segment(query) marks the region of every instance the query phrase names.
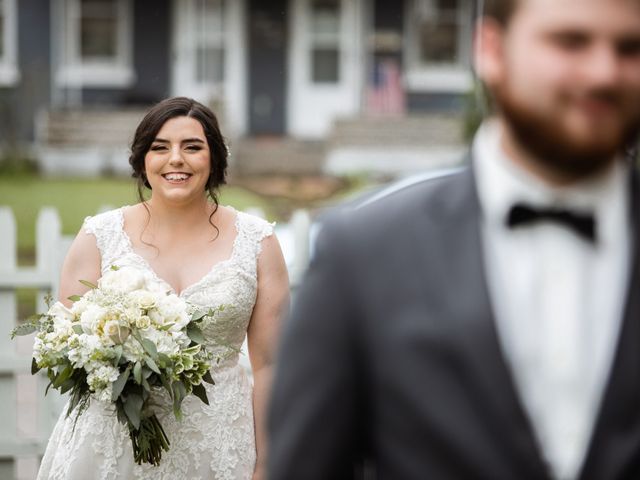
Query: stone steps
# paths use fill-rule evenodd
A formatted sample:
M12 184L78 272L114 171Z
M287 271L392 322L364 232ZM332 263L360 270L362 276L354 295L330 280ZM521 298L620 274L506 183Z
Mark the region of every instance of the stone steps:
M325 142L297 140L284 137L270 137L245 138L236 140L231 147L231 170L234 175L286 174L297 175L312 175L321 173L325 157Z

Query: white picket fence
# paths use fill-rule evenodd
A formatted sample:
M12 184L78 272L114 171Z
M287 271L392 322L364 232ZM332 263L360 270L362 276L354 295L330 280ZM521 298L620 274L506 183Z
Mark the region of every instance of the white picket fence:
M45 298L48 293L57 298L59 275L62 261L73 239L62 235L61 224L57 211L52 208L43 208L37 217L36 232L36 267L17 267L17 236L15 219L10 208L0 206L0 404L4 410L0 416L0 480L31 480L35 478L38 466L52 428L66 400L53 390L44 396L45 387L48 382L45 375L31 376L30 371L33 336L19 337L11 341L8 333L17 325L17 297L16 290L25 288L37 290L36 311L41 312L46 309ZM288 267L292 286L297 284L306 267L309 258L311 225L308 213L304 211L297 211L288 224L277 227L276 231L281 241ZM252 213L261 213L253 209Z

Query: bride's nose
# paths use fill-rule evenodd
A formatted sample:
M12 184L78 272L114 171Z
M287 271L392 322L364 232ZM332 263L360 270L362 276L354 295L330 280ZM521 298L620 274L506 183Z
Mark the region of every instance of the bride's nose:
M171 149L171 155L169 161L170 165L180 165L185 162L184 161L182 157L182 154L179 147L175 147Z

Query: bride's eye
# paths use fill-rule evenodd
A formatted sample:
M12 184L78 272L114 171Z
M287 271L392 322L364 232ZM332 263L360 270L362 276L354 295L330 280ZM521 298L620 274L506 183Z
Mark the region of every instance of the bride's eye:
M159 151L166 150L166 147L163 145L151 145L153 146L149 149L152 151Z
M184 148L188 151L190 151L195 152L193 151L198 151L202 150L202 147L198 145L188 145Z

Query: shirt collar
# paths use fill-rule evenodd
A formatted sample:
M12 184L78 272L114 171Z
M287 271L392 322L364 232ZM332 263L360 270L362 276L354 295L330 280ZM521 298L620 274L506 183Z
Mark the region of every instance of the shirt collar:
M502 127L497 120L484 121L477 133L472 146L473 158L478 195L485 222L489 225L503 227L508 210L516 203L523 202L538 206L556 207L592 211L600 224L599 237L606 236L608 232L619 232L618 226L627 224L628 198L628 165L622 161L615 162L613 167L598 177L564 187L555 187L548 184L509 159L503 150L501 144Z

